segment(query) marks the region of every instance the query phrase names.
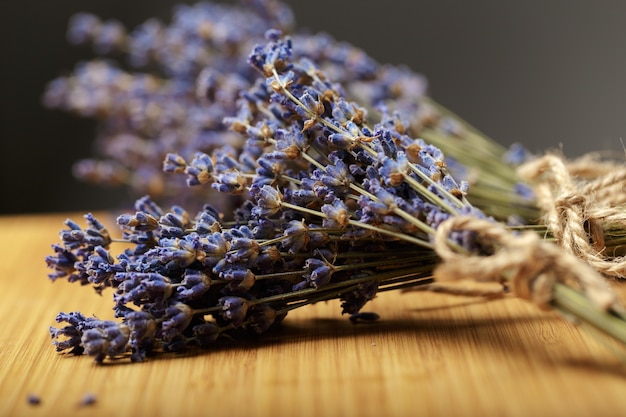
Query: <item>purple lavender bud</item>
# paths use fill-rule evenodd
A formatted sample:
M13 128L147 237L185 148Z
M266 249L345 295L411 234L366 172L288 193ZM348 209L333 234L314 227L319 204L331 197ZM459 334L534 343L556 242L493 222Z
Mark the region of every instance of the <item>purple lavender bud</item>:
M275 91L281 91L282 86L289 87L295 80L295 75L293 71L286 71L286 72L279 74L278 77L274 76L269 77L266 82L269 87ZM296 110L299 108L304 111L300 116L308 117L309 113L305 110L300 107L294 107L294 110L298 111Z
M32 393L29 393L27 397L27 402L31 405L36 406L41 404L41 397L36 394Z
M156 203L151 200L149 196L145 196L135 201L135 209L139 212L143 212L153 217L158 218L163 215L163 211Z
M221 226L219 220L219 215L216 210L209 205L205 205L202 211L197 214L195 221L196 223L195 228L196 232L200 235L207 235L221 230Z
M216 158L218 162L216 165L216 171L218 172L222 171L237 170L242 170L242 166L239 162L234 156L240 153L231 147L225 147L216 151Z
M228 289L232 291L247 291L254 285L256 278L255 274L249 269L237 265L233 265L228 267L221 271L219 275L221 279L229 280Z
M234 296L227 296L219 299L218 302L222 309L222 317L230 322L233 326L237 327L243 322L246 317L247 312L250 305L249 301L243 298Z
M306 279L292 286L292 291L295 292L303 290L309 287L309 283Z
M437 161L442 161L446 158L445 157L443 153L440 149L433 145L422 141L423 145L422 146L422 150L430 155Z
M172 206L172 212L168 212L159 219L159 223L162 236L167 237L180 237L184 235L187 229L191 228L191 225L188 213L185 210L178 206Z
M262 72L264 71L263 69L265 62L265 46L260 44L256 45L248 57L247 62L253 67Z
M198 243L194 241L194 235L187 235L183 239L177 238L163 238L159 240L160 247L154 249L154 254L158 254L159 261L164 264L169 264L173 267L187 267L203 255L197 252Z
M258 240L259 239L272 239L275 235L275 226L273 221L266 219L261 218L257 220L252 230L254 238Z
M209 267L214 266L224 258L230 247L230 243L227 241L222 233L216 232L199 240L199 244L198 251L202 253L201 261L203 265Z
M275 133L276 144L275 146L277 150L283 152L288 159L295 159L299 157L301 151L308 146L308 140L299 128L295 126L290 126L287 128L276 128Z
M337 199L342 199L338 197L336 192L328 187L326 186L322 185L318 187L315 187L318 197L323 203L327 204L331 204ZM341 192L339 195L341 196Z
M157 229L159 225L158 219L152 215L148 213L142 212L136 212L135 215L125 214L120 215L117 219L117 224L121 226L131 228L137 231L152 231Z
M315 249L319 248L328 243L329 239L329 233L315 230L321 227L316 225L311 225L309 230L309 234L310 240L308 244L308 249Z
M145 65L149 62L151 54L154 52L160 40L161 40L164 29L162 23L155 19L150 19L135 28L129 36L128 44L129 46L129 56L131 63L135 66L141 66Z
M304 267L308 272L306 276L308 282L310 286L314 288L318 288L330 282L331 277L334 272L334 268L329 264L325 261L314 258L310 258L305 261Z
M529 186L527 184L521 183L519 183L519 182L515 184L515 188L514 189L516 194L523 198L523 199L531 201L535 199L535 193L533 189Z
M158 273L154 272L124 272L115 274L115 280L119 281L117 292L114 297L115 301L119 304L126 304L131 302L137 305L141 305L151 303L162 305L170 296L173 290L169 278Z
M132 311L125 314L124 317L125 322L130 330L131 361L135 362L139 362L144 360L147 353L148 353L152 350L156 333L157 325L153 316L148 313L141 311Z
M285 237L280 243L282 248L287 249L290 254L294 254L306 248L311 239L309 233L309 229L304 221L292 220L294 221L289 222L289 227L286 227L283 234Z
M242 193L245 189L247 182L246 178L238 171L228 171L216 175L214 179L215 183L211 184L212 188L224 193L237 194Z
M345 123L351 120L353 116L356 112L354 106L342 97L334 103L334 105L332 109L332 113L333 119L340 123Z
M109 344L106 336L101 329L90 329L83 333L81 339L81 343L85 348L85 353L92 356L95 356L95 361L101 364L106 357L108 350Z
M211 278L206 274L201 271L187 269L183 275L183 279L181 282L181 286L177 287L177 291L180 299L189 300L198 299L208 291L211 285Z
M96 319L94 319L89 317L85 317L82 313L78 312L73 312L67 313L59 312L55 318L55 321L59 323L66 322L75 327L80 328L86 323Z
M141 304L142 300L145 295L145 291L143 287L140 286L141 282L141 277L139 272L121 272L115 274L114 278L118 283L116 292L114 295L114 301L119 305L126 304L130 302L134 302L137 304Z
M370 183L369 191L373 193L379 200L378 202L372 202L367 205L372 211L383 215L387 215L393 212L393 208L397 206L397 197L377 181L372 180Z
M338 149L351 149L355 146L355 142L352 135L341 133L334 133L329 135L327 139L329 143L333 146Z
M266 39L271 41L274 42L278 42L279 40L282 36L283 35L281 30L272 28L267 30L264 35Z
M249 62L254 65L256 63L263 64L257 68L267 75L271 75L273 68L279 72L280 72L286 69L286 65L291 61L292 55L291 39L280 40L282 39L278 39L269 43L266 47L261 49L258 58L251 55L249 58Z
M125 43L126 37L126 31L123 25L119 21L113 20L103 22L100 26L99 29L93 36L93 43L95 51L99 54L107 54L121 49Z
M220 328L214 324L210 323L205 323L193 326L192 331L193 336L196 341L200 347L207 347L219 337L220 333Z
M97 397L92 393L88 393L83 396L83 397L80 402L80 406L89 406L94 405L97 401Z
M261 334L266 332L275 322L277 314L275 310L266 304L257 304L249 308L249 313L250 323L249 327L253 329L257 334Z
M66 96L69 89L70 84L68 78L56 78L47 84L45 90L42 100L45 107L50 108L63 108L65 105Z
M285 190L284 200L297 205L302 206L306 206L316 200L317 196L315 192L311 190L301 189L294 190L290 190L289 196Z
M261 253L259 255L255 260L253 266L262 271L271 270L274 265L283 257L280 252L276 246L264 246Z
M62 328L57 328L50 326L49 328L49 332L51 339L55 339L52 343L57 347L57 351L62 351L69 348L73 347L80 343L80 332L73 326L66 326ZM66 341L57 341L61 337L67 337ZM77 340L75 339L77 336Z
M264 157L261 157L255 162L259 165L256 169L256 174L260 177L265 177L269 178L273 180L276 176L276 174L280 173L283 169L284 165L279 162L269 159L274 157L281 152L273 152L273 153Z
M355 164L350 164L348 168L349 168L350 173L354 176L364 176L366 175L366 171L359 165Z
M213 162L210 156L201 152L196 152L193 159L190 164L186 167L184 172L188 175L187 184L190 186L205 184L213 179Z
M503 157L504 162L513 165L520 165L528 160L532 157L532 153L525 148L522 144L518 143L514 143L510 145L508 150Z
M215 96L215 93L218 82L218 74L216 70L209 67L207 67L201 70L196 79L196 87L195 91L198 98L202 100L208 100Z
M88 13L78 13L71 17L67 33L67 38L70 43L75 44L84 44L92 41L101 24L101 20L95 15Z
M442 185L444 189L448 191L459 190L459 186L452 176L448 175L445 175L441 180L441 185Z
M382 158L382 165L379 170L380 175L383 179L385 184L394 187L400 186L404 181L404 175L409 173L408 161L405 154L402 152L398 152L396 159L385 157Z
M89 213L84 216L89 226L85 230L85 243L90 246L101 246L105 248L109 246L111 242L111 238L109 233L102 223L98 220L90 213Z
M67 230L62 230L59 232L59 236L64 246L71 250L76 249L84 245L84 233L79 225L75 222L70 219L66 219L64 224L70 228Z
M282 194L275 188L267 185L263 185L256 196L257 206L253 209L253 213L260 216L270 216L275 214L280 211L282 204Z
M53 281L57 279L70 276L76 271L75 264L78 260L78 259L72 252L57 244L53 244L52 247L55 253L55 256L49 255L45 257L45 261L48 267L54 269L56 272L48 274L49 278Z
M156 322L153 316L146 312L140 311L132 311L124 315L125 322L130 329L132 338L136 341L141 341L147 338L151 338L154 336L156 329Z
M88 355L94 356L96 362L101 363L107 356L113 358L126 352L130 334L130 330L126 325L117 323L112 321L99 321L96 325L84 331L81 337L81 343L84 347L85 351Z
M239 238L254 239L254 235L252 231L247 225L242 225L237 227L231 228L223 232L224 236L227 240L232 241Z
M325 204L320 208L321 212L325 214L326 217L323 221L323 227L332 228L344 228L348 225L350 218L349 212L347 207L343 201L336 197L331 204Z
M346 294L342 295L342 314L349 314L353 315L358 313L367 302L375 298L378 288L378 281L372 281L359 284L357 289ZM353 277L357 278L366 274L360 274Z
M141 284L148 292L152 296L158 295L159 296L163 295L165 297L169 296L172 290L170 280L166 277L156 273L141 273L144 274L142 279Z
M176 303L176 304L167 308L165 312L164 320L162 323L162 335L164 340L168 342L172 341L181 336L190 323L193 316L193 310L185 304L181 303Z
M110 285L110 280L114 277L115 273L123 272L124 268L120 264L115 264L114 257L104 248L98 245L94 250L93 254L89 256L88 260L85 264L87 276L89 274L89 281L98 286L102 286L102 287Z
M397 159L397 147L395 144L394 138L392 132L388 129L383 129L376 132L379 139L379 143L385 156L389 157L393 159Z
M177 154L173 153L167 153L165 158L163 162L163 171L170 173L184 173L187 166L187 163L183 157Z
M318 114L319 107L320 103L307 91L305 91L305 93L300 96L299 99L302 104L311 112L315 114Z
M232 241L230 249L226 256L226 260L231 263L244 262L242 263L254 262L259 253L260 248L258 243L256 240L247 238L237 238Z
M439 224L446 220L451 216L449 212L443 210L439 207L431 204L427 204L426 207L427 214L426 219L426 223L432 227L437 228Z
M334 191L335 193L340 194L348 190L349 186L354 182L354 177L349 172L347 167L343 161L335 157L331 159L333 163L326 166L325 172L319 172L319 178L322 183Z

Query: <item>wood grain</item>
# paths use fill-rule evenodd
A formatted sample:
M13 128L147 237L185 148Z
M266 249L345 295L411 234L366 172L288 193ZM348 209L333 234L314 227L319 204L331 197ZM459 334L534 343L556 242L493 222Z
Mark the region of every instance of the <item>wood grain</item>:
M492 300L419 292L382 294L366 308L382 315L380 322L354 325L341 315L338 302L322 303L291 313L281 328L256 340L243 340L219 344L213 349L181 355L164 355L136 365L123 361L97 367L89 357L66 356L55 353L47 332L57 312L78 310L105 318L112 318L110 291L100 297L90 288L48 280L44 260L67 214L54 214L43 216L0 216L0 416L303 416L571 416L626 416L626 370L621 361L596 339L553 313L545 313L523 301L512 298ZM79 406L86 393L95 393L98 402L91 406ZM29 394L39 395L42 403L34 407L26 401Z

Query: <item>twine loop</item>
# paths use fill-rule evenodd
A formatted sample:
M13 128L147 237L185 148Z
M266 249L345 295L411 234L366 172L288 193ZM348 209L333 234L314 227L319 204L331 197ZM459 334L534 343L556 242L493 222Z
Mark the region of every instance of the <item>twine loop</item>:
M533 301L543 308L549 308L553 297L553 288L556 282L579 287L595 305L604 310L618 307L618 300L602 276L590 266L555 245L540 238L537 234L530 232L515 234L500 224L488 220L467 216L452 216L438 226L434 239L435 250L443 262L434 270L434 275L437 280L444 281L467 279L501 282L505 280L509 282L514 293L519 297ZM460 253L451 245L450 236L454 231L474 233L479 246L491 248L488 255L481 254Z
M602 162L588 157L572 163L566 163L563 158L553 154L549 154L526 163L517 170L524 179L534 184L538 207L544 212L543 221L561 247L586 262L602 274L619 278L626 278L626 259L621 256L614 256L606 253L605 240L605 231L617 227L622 229L626 228L626 169L607 162L608 166Z

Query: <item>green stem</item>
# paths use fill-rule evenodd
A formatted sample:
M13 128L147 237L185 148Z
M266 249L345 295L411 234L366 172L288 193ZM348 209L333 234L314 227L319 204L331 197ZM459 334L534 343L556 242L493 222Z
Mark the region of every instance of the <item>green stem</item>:
M571 288L563 284L557 283L553 287L554 295L553 305L559 310L583 320L597 329L621 342L626 344L626 323L624 319L619 317L614 313L600 310L587 299L582 293Z

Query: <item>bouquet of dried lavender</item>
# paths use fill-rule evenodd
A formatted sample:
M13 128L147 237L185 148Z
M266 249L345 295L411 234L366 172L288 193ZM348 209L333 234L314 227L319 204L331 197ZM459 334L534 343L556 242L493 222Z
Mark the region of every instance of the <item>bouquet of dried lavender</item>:
M234 115L239 92L254 83L256 73L244 63L249 50L271 26L293 35L296 54L312 60L342 86L347 97L356 100L368 109L371 120L377 120L377 108L383 105L390 109L387 115L399 131L424 139L444 151L448 168L458 178L466 178L472 186L471 203L488 215L513 225L534 226L539 235L553 237L563 246L607 275L619 277L626 275L626 263L622 260L626 226L621 207L624 202L615 200L616 191L623 187L625 174L622 165L585 157L579 161L561 161L566 167L549 154L552 175L545 175L545 165L537 164L522 177L516 167L532 156L518 144L507 150L425 95L426 79L408 68L379 64L353 45L336 41L324 34L301 33L296 31L292 13L285 5L274 1L243 1L246 8L207 3L176 7L170 25L151 19L129 32L117 21L102 21L94 15L80 14L71 20L68 36L73 43L92 43L99 54L126 54L131 70L126 70L111 60L97 60L80 64L70 76L59 78L50 83L44 97L46 105L99 119L98 157L77 162L74 168L77 177L98 184L127 185L137 197L147 193L156 201L179 204L198 210L208 198L219 209L229 213L240 201L217 199L161 172L160 161L173 149L185 158L192 158L195 152L210 153L214 148L227 144L237 149L243 146L242 137L225 128L222 119ZM582 221L570 221L559 208L563 201L582 201L591 188L598 197L576 207ZM591 235L585 223L594 212L598 214ZM541 176L543 180L537 201L534 181ZM572 198L572 183L577 183L578 197ZM590 238L596 243L583 245Z
M164 172L186 174L188 186L205 186L229 196L227 206L239 206L230 217L207 204L193 217L177 204L166 212L147 196L136 201L136 213L118 217L123 242L132 246L115 257L110 249L115 242L100 222L87 214L87 229L69 220L53 255L47 258L53 277L93 285L99 293L110 287L114 293L114 309L120 321L103 321L76 313L60 313L56 320L68 325L50 330L58 350L92 354L98 362L130 353L131 360L142 360L152 351L177 351L191 345L207 346L219 337L243 331L262 333L283 319L290 310L322 300L341 298L343 312L359 317L359 311L377 292L431 282L433 273L440 279L473 276L493 280L510 280L517 294L582 317L625 342L623 322L613 314L622 311L593 270L578 264L532 234L516 236L471 204L466 182L458 182L449 174L441 149L410 135L398 112L384 106L369 110L348 99L350 87L366 85L368 74L382 73L366 56L348 47L337 49L350 55L323 55L320 42L327 38L297 36L284 38L279 30L268 30L266 41L254 47L247 60L252 71L242 70L241 94L229 95L231 115L220 113L230 131L217 126L208 132L215 137L207 149L185 139L165 153ZM388 70L365 90L370 103L377 94L381 101L397 80L418 80L404 73ZM106 119L115 128L137 131L127 104L131 97L115 94L122 112ZM204 68L195 87L197 97L221 97L222 83L207 77ZM169 128L177 134L197 125L197 119L189 118ZM150 127L155 134L143 139L156 141L163 153L162 126ZM141 161L131 159L127 164L154 164L155 154ZM587 298L561 284L557 280L580 287ZM360 74L352 84L335 74ZM202 113L208 108L196 108L193 100L178 103ZM188 77L176 74L166 83L176 84ZM336 71L340 62L351 62L350 70ZM189 98L190 74L181 97ZM147 105L155 96L153 91L144 95ZM216 201L211 195L198 193L207 202ZM62 86L62 98L75 87ZM203 26L193 19L194 31ZM266 11L278 6L268 1Z
M164 350L179 349L191 343L206 344L221 334L244 327L262 333L293 308L331 298L342 298L344 312L354 314L380 290L398 288L428 280L436 258L428 238L436 222L443 220L452 206L471 212L471 207L462 202L462 192L451 177L442 175L438 182L431 180L429 170L436 170L437 150L417 141L425 148L414 150L430 163L430 168L420 165L420 176L429 180L426 186L413 179L415 190L402 186L402 173L394 173L393 163L413 164L399 156L392 137L394 131L379 125L376 132L366 127L363 111L340 96L339 86L327 83L321 85L328 96L328 115L322 123L323 103L315 104L315 115L286 88L273 93L272 83L263 81L241 96L239 114L227 121L237 131L249 137L242 151L224 146L216 149L211 156L199 152L188 164L180 155L168 154L164 170L187 173L189 185L209 183L217 190L231 194L246 192L251 196L236 213L232 224L221 222L218 213L207 205L193 220L178 206L167 214L147 198L138 200L136 214L119 216L118 222L124 231L124 241L137 244L135 249L125 251L116 261L107 249L112 241L100 223L89 215L87 230L68 220L69 230L62 232L63 245L54 246L57 254L48 258L48 263L58 271L51 277L94 284L99 291L107 287L115 287L115 310L124 323L103 322L76 314L58 316L70 326L51 330L55 339L70 336L56 344L60 350L87 351L99 360L125 352L130 345L134 350L132 358L138 360L157 343ZM249 57L253 66L282 65L281 73L291 66L291 44L275 39L266 50L260 47ZM367 148L360 148L341 124L349 118L357 121L353 129L365 129L361 140L368 142ZM381 171L396 179L397 192L387 191ZM298 95L308 100L316 89L311 85L302 85ZM152 329L145 342L138 342L147 330L136 327L138 318ZM378 151L389 163L374 166ZM297 63L314 69L310 60ZM395 254L381 259L382 252ZM330 121L340 132L328 128ZM306 76L305 68L299 69L300 76ZM433 202L419 197L422 192Z

